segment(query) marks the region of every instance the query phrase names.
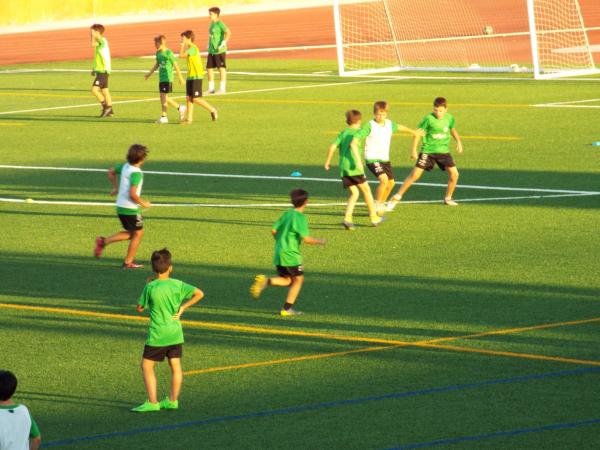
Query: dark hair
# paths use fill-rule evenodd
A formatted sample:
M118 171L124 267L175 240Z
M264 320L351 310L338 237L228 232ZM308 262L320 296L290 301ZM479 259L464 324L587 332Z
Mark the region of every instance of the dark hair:
M440 106L447 107L447 102L445 98L443 97L438 97L434 99L433 105L434 107L438 107Z
M218 17L219 15L220 17L220 8L216 7L213 7L209 8L209 13L216 13Z
M172 263L172 256L170 252L167 248L162 248L164 249L154 251L152 254L151 259L152 268L155 273L160 274L164 273L168 270Z
M195 39L195 35L193 31L191 30L186 30L179 35L181 36L190 39L193 43Z
M361 120L362 116L361 112L357 110L347 110L345 114L346 118L346 122L349 126L350 125L354 124Z
M156 44L162 44L163 41L166 41L166 36L164 35L159 35L154 38L155 45Z
M16 390L17 386L17 379L15 375L11 372L6 370L0 370L0 401L4 401L8 400L12 397Z
M99 24L94 24L89 28L100 33L101 34L103 34L105 30L105 28L103 25Z
M308 196L309 196L308 192L302 189L295 189L290 192L291 204L292 202L293 206L297 208L303 206L306 202L308 200Z
M147 157L149 150L144 146L140 144L134 144L129 147L126 159L131 164L136 164L143 160Z
M376 101L374 104L373 109L374 113L377 113L379 111L387 111L388 107L388 106L387 102L382 100L383 101Z

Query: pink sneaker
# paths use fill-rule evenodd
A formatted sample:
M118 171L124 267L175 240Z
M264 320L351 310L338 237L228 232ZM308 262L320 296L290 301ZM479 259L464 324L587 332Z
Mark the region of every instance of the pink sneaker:
M94 254L95 258L100 258L100 257L105 246L104 237L97 237L95 243Z

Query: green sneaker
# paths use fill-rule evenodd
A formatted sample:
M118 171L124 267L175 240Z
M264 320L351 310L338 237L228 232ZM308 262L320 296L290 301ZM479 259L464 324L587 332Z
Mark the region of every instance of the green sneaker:
M146 400L144 403L137 407L131 409L130 411L132 412L136 412L140 413L149 412L160 411L161 407L160 403L151 403L150 401Z
M178 409L178 400L172 401L167 397L164 398L164 399L159 402L160 408L161 409L171 410L175 410Z

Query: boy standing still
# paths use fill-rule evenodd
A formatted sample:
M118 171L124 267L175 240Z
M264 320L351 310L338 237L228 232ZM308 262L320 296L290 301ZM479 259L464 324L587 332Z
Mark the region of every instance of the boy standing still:
M140 167L144 164L149 150L144 146L139 144L134 144L129 148L127 156L127 163L118 165L109 169L108 176L113 188L111 195L117 195L117 214L125 231L121 231L107 238L97 236L94 254L96 258L100 257L104 248L113 243L125 240L130 241L125 259L122 265L122 269L136 269L144 266L135 262L135 256L144 233L143 226L143 217L141 213L141 207L147 208L151 206L150 202L143 200L140 196L143 183L143 174Z
M227 26L220 20L220 8L216 7L211 7L209 11L211 22L209 29L209 37L207 63L208 83L208 94L224 94L226 91L226 59L227 43L231 36L231 32ZM215 92L214 70L216 67L219 71L220 77L220 85L219 90Z
M187 57L188 73L186 84L187 118L180 124L191 124L193 121L193 107L194 103L199 105L210 112L211 118L214 122L218 118L216 109L202 98L202 82L204 71L198 47L194 43L195 36L192 30L188 30L181 33L181 40L180 57Z
M370 188L367 183L361 156L361 141L355 138L360 131L362 114L356 110L348 110L345 115L348 127L340 133L334 142L330 145L326 161L324 166L326 170L330 169L331 160L335 151L339 149L339 159L340 173L344 187L348 189L350 193L343 222L343 226L350 231L354 231L353 213L361 191L368 208L370 219L373 226L377 226L383 219L377 215L374 202Z
M187 309L200 301L204 295L200 289L176 279L169 278L173 269L171 253L166 249L154 251L151 258L152 267L157 277L146 285L138 301L137 310L141 314L146 308L150 308L150 325L141 364L144 383L149 397L141 406L130 409L134 412L151 412L163 409L171 410L178 409L178 400L183 379L183 373L181 364L182 350L184 339L180 317ZM155 363L163 361L167 356L172 375L170 394L158 403L157 397L157 382L154 370Z
M389 110L387 102L383 101L376 101L373 107L374 119L363 125L360 131L354 139L365 139L365 151L364 156L366 164L369 169L378 179L380 183L376 191L375 199L376 211L379 216L383 216L385 211L385 203L395 184L394 176L390 159L390 149L392 134L398 131L410 133L413 137L424 136L423 130L414 130L386 118Z
M108 80L111 69L111 60L110 51L107 39L103 35L106 28L100 24L95 24L90 27L91 39L91 45L95 48L94 63L94 67L92 73L95 77L91 91L94 96L98 99L102 106L101 118L113 116L112 101L108 85Z
M36 450L40 447L41 441L41 435L38 426L30 414L26 406L14 403L12 399L17 387L17 379L12 372L5 370L0 370L0 449L23 450Z
M280 316L294 316L302 313L292 308L299 294L303 284L304 278L303 258L300 252L300 245L303 243L317 245L325 245L326 241L322 239L313 238L309 236L308 222L303 212L308 202L308 192L298 188L290 193L291 201L293 208L284 213L273 226L271 232L276 242L273 261L278 273L277 277L268 278L264 275L257 275L250 289L251 296L258 299L263 291L267 286L278 286L289 287L288 294L284 305L280 312Z
M447 112L447 102L445 98L439 97L434 100L433 111L422 120L418 127L425 132L421 152L417 157L417 147L420 137L414 136L411 152L411 159L417 159L416 165L404 181L401 187L389 203L386 210L391 212L408 189L421 177L424 171L431 171L436 163L441 170L448 172L448 184L444 200L444 205L455 206L459 205L452 197L458 181L459 174L449 150L450 137L452 136L457 142L457 153L462 155L463 149L461 139L455 127L455 118Z
M177 109L179 113L180 121L185 119L186 105L180 105L167 95L172 92L173 72L173 68L177 73L180 86L185 84L174 54L166 45L166 38L163 34L154 38L155 46L157 50L156 55L156 62L149 72L144 77L145 81L159 68L159 91L161 103L161 116L156 123L168 123L167 110L169 105Z

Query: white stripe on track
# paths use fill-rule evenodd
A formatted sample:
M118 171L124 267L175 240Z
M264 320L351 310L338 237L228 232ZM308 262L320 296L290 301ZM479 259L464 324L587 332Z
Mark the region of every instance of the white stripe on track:
M339 178L300 177L284 176L256 175L234 174L207 173L187 172L175 172L144 170L145 174L176 176L205 177L228 178L270 180L316 181L319 182L340 182ZM537 188L522 188L495 186L475 185L459 185L457 186L462 189L491 190L521 192L533 192L563 194L596 195L600 194L600 192L594 191L572 190ZM107 169L91 168L65 167L41 166L7 165L0 165L0 169L31 170L63 171L72 172L99 172L104 173ZM443 183L426 183L418 182L414 185L434 187L446 187L447 185ZM374 180L368 180L372 184L376 184L379 182Z

